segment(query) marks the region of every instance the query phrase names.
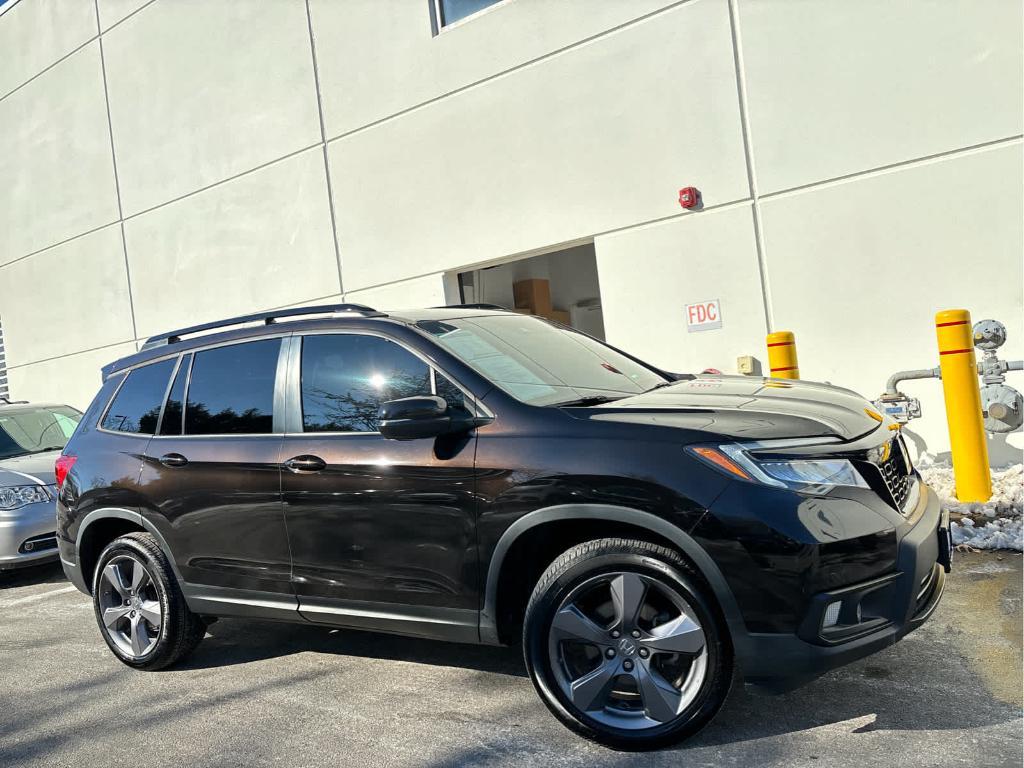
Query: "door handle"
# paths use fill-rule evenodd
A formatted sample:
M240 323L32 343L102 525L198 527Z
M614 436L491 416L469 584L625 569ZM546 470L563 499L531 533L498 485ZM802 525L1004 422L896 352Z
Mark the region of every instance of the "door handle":
M159 460L162 465L169 467L181 467L188 464L188 459L183 455L176 453L168 453L161 457Z
M284 462L284 466L291 471L297 473L313 473L318 472L326 468L326 463L322 458L311 455L300 455L292 458Z

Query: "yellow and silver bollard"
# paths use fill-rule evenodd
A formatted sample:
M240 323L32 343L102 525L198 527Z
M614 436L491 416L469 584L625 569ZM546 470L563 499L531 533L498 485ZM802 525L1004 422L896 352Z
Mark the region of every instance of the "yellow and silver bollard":
M791 379L799 379L799 371L794 333L787 331L781 331L768 334L766 339L769 365L769 375L774 378Z
M991 480L974 347L970 314L967 310L955 309L937 312L935 321L955 481L956 495L960 502L987 502L991 495Z

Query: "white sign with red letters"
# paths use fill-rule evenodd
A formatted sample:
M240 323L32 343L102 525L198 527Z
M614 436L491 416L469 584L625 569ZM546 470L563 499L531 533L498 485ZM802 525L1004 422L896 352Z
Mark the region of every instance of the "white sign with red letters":
M722 328L722 315L719 299L711 300L688 304L685 307L685 312L688 332L694 332Z

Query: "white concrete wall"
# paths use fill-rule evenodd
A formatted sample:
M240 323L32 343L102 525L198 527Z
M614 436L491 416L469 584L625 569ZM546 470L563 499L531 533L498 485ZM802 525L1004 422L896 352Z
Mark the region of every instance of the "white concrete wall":
M834 380L875 396L893 369L935 364L930 318L937 307L959 305L1009 323L1013 352L1022 355L1021 137L1024 133L1022 11L1019 0L861 0L630 0L512 0L433 36L426 0L149 0L17 0L0 8L0 125L0 301L13 395L85 404L98 382L98 367L161 329L240 312L343 299L396 308L457 300L453 272L593 242L608 339L674 369L733 368L739 354L762 356L768 326L796 331L805 376ZM907 386L923 396L926 416L913 429L932 453L947 448L936 382ZM687 335L682 306L709 297L723 301L722 330ZM705 209L685 212L675 203L678 188L699 186Z

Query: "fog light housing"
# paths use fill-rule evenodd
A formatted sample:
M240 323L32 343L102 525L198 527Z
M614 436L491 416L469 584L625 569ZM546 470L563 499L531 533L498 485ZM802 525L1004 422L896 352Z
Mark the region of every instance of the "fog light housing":
M828 605L825 611L822 623L822 627L825 628L832 627L838 624L839 616L842 605L842 601L834 601Z

